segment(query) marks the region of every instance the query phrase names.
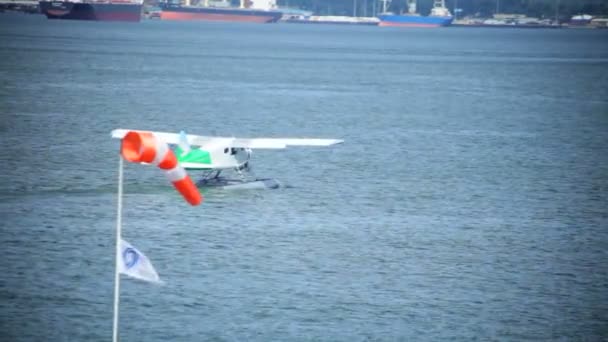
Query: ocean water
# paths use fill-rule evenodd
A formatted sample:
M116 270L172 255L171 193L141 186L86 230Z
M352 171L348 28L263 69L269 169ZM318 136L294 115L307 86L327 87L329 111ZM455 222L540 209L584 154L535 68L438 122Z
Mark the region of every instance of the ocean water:
M231 341L606 340L608 329L608 30L422 29L296 25L145 21L139 24L49 20L37 15L0 15L0 215L0 341L107 341L111 339L117 180L119 142L110 138L110 131L118 127L245 137L312 137L345 139L345 144L332 147L253 152L255 175L275 178L287 186L279 190L234 192L204 189L205 202L197 208L187 205L154 167L126 164L123 237L147 254L166 284L159 286L121 277L120 336L123 341Z

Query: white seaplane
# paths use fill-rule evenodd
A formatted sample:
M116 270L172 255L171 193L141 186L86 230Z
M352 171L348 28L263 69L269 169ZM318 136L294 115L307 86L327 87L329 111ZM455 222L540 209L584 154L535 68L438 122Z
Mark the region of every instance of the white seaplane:
M284 149L290 146L314 146L318 147L335 145L343 142L343 140L333 139L285 138L244 138L203 136L187 134L183 131L179 133L135 130L136 131L152 133L174 148L174 152L182 166L189 171L197 170L202 171L202 178L196 182L198 187L218 187L228 189L271 189L278 188L282 185L276 180L271 178L256 178L251 171L250 161L253 149ZM131 129L115 129L111 134L113 138L122 139ZM222 172L231 174L227 177L221 176Z

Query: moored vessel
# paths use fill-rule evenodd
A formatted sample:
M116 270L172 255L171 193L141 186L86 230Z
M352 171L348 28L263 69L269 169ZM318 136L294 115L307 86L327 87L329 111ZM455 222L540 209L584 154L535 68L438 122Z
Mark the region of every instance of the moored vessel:
M569 22L570 27L571 26L585 26L590 24L593 18L593 16L586 14L579 14L581 15L576 15L571 18Z
M422 16L416 12L416 0L407 0L408 12L403 14L396 14L387 12L387 4L390 4L391 0L381 0L384 5L384 11L378 17L380 20L379 26L415 27L436 27L447 26L452 23L453 17L445 5L445 0L434 0L430 15L426 16Z
M377 26L379 23L379 19L374 17L361 17L339 16L312 16L294 15L292 16L285 17L280 21L288 23L318 24L327 24L350 25L360 25Z
M573 16L567 24L567 27L572 28L601 28L605 29L608 28L608 17L596 17L585 14L581 15L577 15Z
M161 20L183 20L224 21L243 22L266 23L273 23L278 21L282 17L282 12L276 10L276 0L241 0L241 7L232 7L228 0L213 1L207 0L185 0L185 3L166 2L161 4Z
M529 17L519 14L496 14L491 18L466 18L455 20L452 22L451 26L458 27L472 27L495 28L560 28L561 26L557 21L550 19L542 19L533 17Z
M141 20L143 4L143 1L139 0L134 1L124 0L93 1L88 0L80 1L39 1L40 11L49 19L91 20L106 21L126 21L137 22Z

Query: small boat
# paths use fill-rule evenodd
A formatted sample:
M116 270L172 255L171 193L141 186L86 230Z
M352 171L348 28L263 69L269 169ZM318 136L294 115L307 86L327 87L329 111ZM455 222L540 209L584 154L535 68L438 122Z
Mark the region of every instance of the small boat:
M590 24L593 19L593 16L585 14L580 14L582 15L576 15L571 18L569 22L570 27L571 26L585 26Z

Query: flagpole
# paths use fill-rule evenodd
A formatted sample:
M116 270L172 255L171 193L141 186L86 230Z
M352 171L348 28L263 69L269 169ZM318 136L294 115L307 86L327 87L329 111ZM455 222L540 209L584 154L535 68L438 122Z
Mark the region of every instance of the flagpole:
M120 241L121 237L122 215L123 180L123 160L121 155L119 159L118 187L117 202L117 210L116 233L116 244L115 267L114 281L115 283L114 290L113 335L112 342L118 342L118 324L119 310L120 286L119 263L121 259L120 254Z

